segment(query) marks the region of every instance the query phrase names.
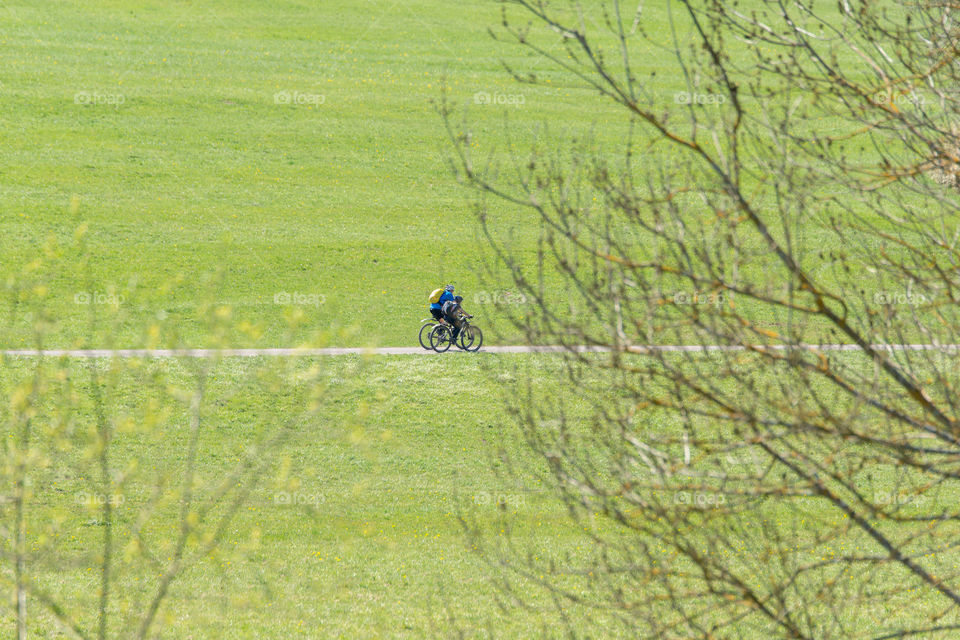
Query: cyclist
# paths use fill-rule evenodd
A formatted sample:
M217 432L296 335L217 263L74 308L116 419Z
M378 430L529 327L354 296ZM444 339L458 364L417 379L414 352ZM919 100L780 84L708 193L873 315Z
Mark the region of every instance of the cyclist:
M445 302L441 308L441 312L445 320L453 326L452 343L458 345L457 339L461 331L462 317L470 318L474 317L465 313L460 305L463 299L462 296L457 296L452 299Z
M430 314L439 322L443 322L443 315L442 310L443 306L446 302L454 300L453 292L455 285L449 284L443 288L434 290L428 298Z

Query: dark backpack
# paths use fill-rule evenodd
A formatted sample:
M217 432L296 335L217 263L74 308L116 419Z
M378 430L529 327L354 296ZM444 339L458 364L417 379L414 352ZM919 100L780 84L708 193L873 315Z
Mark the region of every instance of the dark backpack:
M459 309L459 304L452 300L451 300L444 303L442 307L442 312L445 316L452 317L456 317Z

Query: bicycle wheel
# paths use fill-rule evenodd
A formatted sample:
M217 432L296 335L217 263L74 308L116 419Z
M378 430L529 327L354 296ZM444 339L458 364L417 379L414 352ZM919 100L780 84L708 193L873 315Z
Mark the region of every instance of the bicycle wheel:
M459 348L469 351L474 341L474 336L472 330L471 332L472 327L468 325L462 329L457 340Z
M478 351L482 345L483 339L482 331L477 327L472 325L467 327L461 332L460 339L460 343L463 349L474 352Z
M418 337L421 347L427 350L431 349L429 342L429 338L430 330L437 325L433 323L426 323L421 326Z
M448 328L442 325L438 325L429 333L429 340L431 347L437 352L441 353L447 351L450 347L452 343L451 335L453 335Z

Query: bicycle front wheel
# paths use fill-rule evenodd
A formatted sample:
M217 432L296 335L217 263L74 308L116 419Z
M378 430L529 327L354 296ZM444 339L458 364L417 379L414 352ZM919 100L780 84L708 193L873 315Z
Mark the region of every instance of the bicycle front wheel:
M482 331L477 327L472 325L467 327L461 332L460 339L460 345L465 350L475 352L479 350L482 345L483 339Z
M451 347L452 341L452 332L446 327L442 325L438 325L429 333L429 344L436 352L441 353L447 351Z

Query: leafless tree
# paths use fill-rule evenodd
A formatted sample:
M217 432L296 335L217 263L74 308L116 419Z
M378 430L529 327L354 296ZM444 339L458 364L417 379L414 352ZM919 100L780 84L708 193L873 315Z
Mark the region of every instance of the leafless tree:
M230 366L220 357L153 360L146 358L72 358L10 353L0 355L0 421L4 436L0 446L0 582L5 593L2 616L16 625L16 638L63 636L77 638L150 638L183 632L173 621L180 613L171 597L184 575L190 572L227 579L223 567L256 542L235 537L235 515L265 494L282 495L291 479L277 478L285 442L304 425L316 420L324 392L320 371L297 369L292 362L247 361L230 376ZM62 337L50 309L48 284L61 269L83 265L84 248L61 248L51 244L3 285L6 327L34 327L33 352L48 347L49 340ZM103 292L101 301L79 291L79 308L89 316L89 343L77 346L99 348L119 346L105 341L125 322L122 294ZM239 331L256 332L232 322L230 308L211 302L200 309L210 346L228 350ZM144 347L180 345L176 324L160 320L144 330ZM249 407L243 401L252 390L267 390L274 399L291 398L291 405L281 416L273 406ZM242 436L210 452L210 441L227 436L222 429L242 420ZM217 380L227 370L228 386ZM200 290L200 299L217 301Z
M953 2L676 0L628 6L616 0L590 2L506 1L496 39L535 51L541 71L507 68L520 85L554 86L549 77L586 89L581 111L620 114L602 125L611 135L571 138L555 133L514 138L510 154L489 149L447 97L441 110L456 151L455 172L475 191L478 216L497 261L527 303L497 308L532 343L567 346L564 388L519 387L510 406L549 480L592 543L584 553L524 549L514 537L489 536L476 520L470 529L511 605L540 610L552 634L679 638L831 638L954 637L959 633L960 433L957 386L960 210L957 195L960 62ZM538 221L536 253L517 249L504 211Z

